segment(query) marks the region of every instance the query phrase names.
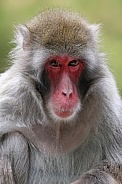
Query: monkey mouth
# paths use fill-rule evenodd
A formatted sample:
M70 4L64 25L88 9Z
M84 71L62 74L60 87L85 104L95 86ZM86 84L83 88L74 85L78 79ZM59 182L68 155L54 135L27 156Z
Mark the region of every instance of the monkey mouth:
M66 119L73 118L76 113L78 112L81 107L79 103L75 104L67 103L68 104L64 103L66 104L60 104L60 102L55 104L54 103L50 103L49 105L50 109L49 107L51 113L54 118Z
M72 110L68 110L62 109L60 110L54 109L54 112L58 117L63 118L67 118L73 114L75 112Z

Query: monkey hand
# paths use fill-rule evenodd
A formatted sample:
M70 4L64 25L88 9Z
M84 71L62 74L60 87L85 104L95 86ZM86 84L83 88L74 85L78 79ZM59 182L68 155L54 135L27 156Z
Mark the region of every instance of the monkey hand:
M71 184L102 184L100 183L105 184L121 184L115 180L111 175L103 171L101 171L98 169L91 169L91 170L82 175L79 179L79 180L76 181Z

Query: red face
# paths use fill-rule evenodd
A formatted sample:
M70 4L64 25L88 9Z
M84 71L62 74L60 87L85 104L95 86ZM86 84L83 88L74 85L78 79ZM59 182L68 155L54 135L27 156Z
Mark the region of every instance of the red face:
M51 92L50 105L51 109L55 115L61 118L67 118L74 114L77 110L79 105L79 99L77 91L76 84L78 83L78 79L83 70L84 66L84 63L78 59L66 55L64 56L58 56L50 57L47 62L46 64L46 68L49 75L49 77L51 81L51 85L52 87Z

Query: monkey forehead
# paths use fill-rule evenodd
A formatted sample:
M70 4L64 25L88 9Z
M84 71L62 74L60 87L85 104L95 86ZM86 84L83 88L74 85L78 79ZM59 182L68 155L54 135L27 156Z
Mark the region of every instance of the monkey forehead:
M53 10L48 10L44 12L43 12L36 17L34 18L26 24L27 27L33 36L36 37L36 41L38 41L41 45L45 47L50 48L54 46L55 46L56 49L56 46L64 45L72 45L72 44L84 46L86 45L89 39L89 30L86 25L87 24L86 21L77 14L76 14L71 11L67 10L55 9L51 9Z

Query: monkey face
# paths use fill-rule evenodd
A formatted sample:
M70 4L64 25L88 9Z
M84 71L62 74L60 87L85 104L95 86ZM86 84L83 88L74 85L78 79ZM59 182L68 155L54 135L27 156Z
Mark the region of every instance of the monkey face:
M51 85L51 91L49 103L49 106L51 110L51 115L52 113L54 117L57 117L63 119L68 118L72 116L76 113L80 106L78 94L76 86L77 82L78 84L78 79L84 67L84 66L83 62L76 58L71 57L67 55L62 55L64 56L56 56L50 57L46 63L45 67L47 71L48 75Z

